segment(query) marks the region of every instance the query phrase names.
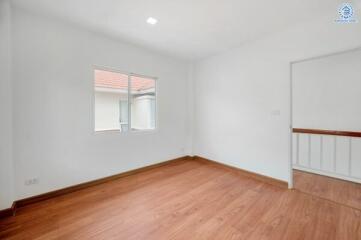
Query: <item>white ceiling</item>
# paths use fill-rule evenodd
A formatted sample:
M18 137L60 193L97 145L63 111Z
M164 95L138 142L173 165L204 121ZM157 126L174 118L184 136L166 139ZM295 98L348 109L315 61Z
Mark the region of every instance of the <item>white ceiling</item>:
M302 21L308 21L327 14L337 13L337 6L344 1L336 0L57 0L12 0L16 6L28 9L42 14L54 16L96 31L107 34L135 44L159 51L165 54L185 59L196 59L206 57L240 45L248 41L252 40ZM152 26L146 23L146 19L151 16L158 19L158 25Z

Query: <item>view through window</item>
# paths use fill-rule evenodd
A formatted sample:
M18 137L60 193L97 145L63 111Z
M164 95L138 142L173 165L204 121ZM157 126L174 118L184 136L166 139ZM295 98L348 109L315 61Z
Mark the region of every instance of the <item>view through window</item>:
M151 130L156 128L156 80L152 78L138 76L129 74L125 74L113 71L94 69L95 107L95 131L119 130L121 132L126 132L130 129L135 131L146 130Z

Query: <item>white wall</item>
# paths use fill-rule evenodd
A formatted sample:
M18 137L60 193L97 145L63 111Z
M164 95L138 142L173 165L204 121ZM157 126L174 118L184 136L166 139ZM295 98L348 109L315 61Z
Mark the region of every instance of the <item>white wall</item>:
M36 16L19 9L14 9L13 16L14 108L14 135L15 187L17 199L84 182L182 156L184 155L184 149L187 135L186 122L187 105L185 100L188 72L188 64L129 45L88 32L54 20ZM158 89L157 96L159 115L159 129L154 133L145 134L93 133L93 110L92 106L93 92L93 64L145 75L158 77ZM39 177L39 185L24 186L24 179Z
M310 22L298 25L268 37L249 43L225 53L198 62L195 67L195 109L194 154L199 155L248 170L286 181L290 181L290 139L289 135L290 115L290 62L293 61L356 47L361 45L361 24L336 24L336 9L334 15L320 19L310 19Z
M188 71L187 86L187 94L184 96L186 100L187 104L187 110L188 110L186 115L187 119L187 123L186 127L187 131L187 144L185 150L187 155L192 156L194 155L193 146L194 126L195 128L194 115L194 110L195 110L194 106L195 102L194 97L194 86L195 88L194 79L194 64L190 64Z
M354 131L361 131L361 49L344 53L295 63L292 65L293 90L293 124L295 128L306 128Z
M0 80L0 150L0 210L6 208L10 207L13 201L13 173L12 150L12 112L11 67L11 10L9 1L0 0L0 71L1 75Z

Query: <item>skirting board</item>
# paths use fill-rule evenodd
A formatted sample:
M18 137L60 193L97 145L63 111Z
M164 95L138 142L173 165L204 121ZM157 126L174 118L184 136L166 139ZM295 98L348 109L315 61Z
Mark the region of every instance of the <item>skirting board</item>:
M39 202L59 196L74 192L83 189L93 186L97 185L120 178L132 175L143 172L148 170L166 165L183 161L196 161L222 168L228 171L233 171L244 176L248 177L270 184L283 188L288 188L288 183L283 181L262 175L231 166L211 160L198 156L186 156L147 166L126 172L95 180L64 188L35 196L15 201L11 208L0 210L0 219L5 217L9 217L15 215L17 209L27 206L31 204Z
M204 163L212 164L218 167L233 171L244 176L251 178L279 187L284 188L288 188L288 182L277 179L252 172L222 163L212 160L208 159L198 156L194 156L193 159L197 161L206 162Z
M15 213L15 203L13 203L11 208L0 210L0 219L3 218L13 216Z

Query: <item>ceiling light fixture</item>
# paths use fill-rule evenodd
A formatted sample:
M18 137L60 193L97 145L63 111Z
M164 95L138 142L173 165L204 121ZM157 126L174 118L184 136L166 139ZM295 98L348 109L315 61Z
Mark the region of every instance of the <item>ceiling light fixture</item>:
M149 17L147 20L147 22L148 24L153 25L157 24L158 20L152 17Z

